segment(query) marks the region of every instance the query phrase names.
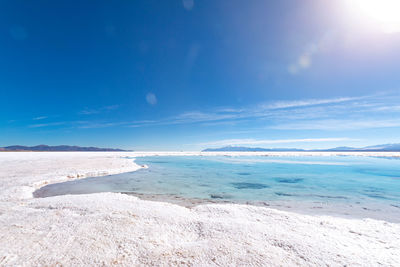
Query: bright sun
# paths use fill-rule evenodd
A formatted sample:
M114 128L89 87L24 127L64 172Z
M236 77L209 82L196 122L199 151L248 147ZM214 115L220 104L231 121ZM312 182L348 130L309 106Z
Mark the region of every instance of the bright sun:
M354 0L353 2L356 8L371 19L378 23L384 32L389 33L393 33L400 32L400 0Z

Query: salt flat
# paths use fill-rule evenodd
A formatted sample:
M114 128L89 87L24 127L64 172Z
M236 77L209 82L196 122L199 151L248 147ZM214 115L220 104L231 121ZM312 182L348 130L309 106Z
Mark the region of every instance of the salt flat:
M108 265L117 264L129 266L136 265L203 265L282 266L302 265L306 266L325 265L337 266L341 265L400 266L400 224L370 219L349 219L326 216L304 215L262 207L232 204L210 204L197 206L191 209L167 203L146 201L130 196L114 193L102 193L86 195L69 195L39 199L32 198L32 192L46 184L87 177L133 171L140 168L130 157L149 155L241 155L250 153L235 153L215 152L209 153L146 152L0 152L0 266L30 265ZM251 155L317 155L321 156L338 155L382 156L399 157L398 153L340 152L264 152Z

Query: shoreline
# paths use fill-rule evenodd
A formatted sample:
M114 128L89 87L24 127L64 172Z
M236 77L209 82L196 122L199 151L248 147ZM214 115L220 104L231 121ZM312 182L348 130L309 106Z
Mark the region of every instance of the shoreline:
M96 177L135 171L145 166L138 166L130 157L130 154L126 154L119 152L15 152L8 152L10 153L0 154L0 191L0 200L3 198L14 198L28 199L33 198L33 192L38 189L46 185L92 177ZM15 181L16 177L21 179Z
M400 224L371 219L351 219L322 215L306 215L259 206L231 204L201 204L190 209L169 203L148 201L116 193L99 193L83 195L68 195L46 198L32 198L32 190L46 184L87 177L93 174L100 175L126 172L141 168L130 159L141 155L134 152L85 152L81 153L35 152L23 154L1 153L0 158L0 265L50 265L54 264L69 265L138 265L142 264L197 265L327 265L399 265L400 243Z
M189 209L200 205L215 204L227 204L250 205L258 207L267 207L279 210L292 212L304 215L319 216L330 216L351 219L373 219L396 223L400 223L400 206L392 204L385 204L377 202L357 202L353 203L339 202L332 202L320 200L263 200L265 201L232 199L217 195L215 197L205 198L187 197L182 195L172 194L137 192L133 191L123 192L114 192L113 193L120 193L136 197L142 200L168 203L181 206ZM171 156L171 154L175 156L216 156L214 152L163 152L145 152L135 152L134 157L128 156L123 156L133 161L139 167L133 171L149 167L145 165L139 166L136 162L137 158L156 155L161 156ZM267 153L266 157L271 156L269 152L256 152L249 155L248 152L242 152L231 154L217 155L218 156L227 156L231 157L240 156L255 156L252 154L263 154ZM57 196L59 195L47 195L44 191L44 195L34 195L33 198L43 198ZM38 188L32 193L36 193L46 186L55 183L48 183ZM97 176L80 176L73 180L91 178L93 178ZM282 158L288 156L293 157L292 152L283 152ZM94 194L102 192L110 192L108 191L102 191L90 193L72 193L72 195L77 194ZM364 156L377 156L369 152ZM394 156L393 152L384 152ZM324 156L332 156L330 152ZM67 181L60 181L55 184L66 182ZM300 154L304 154L302 150ZM335 156L337 152L334 152ZM207 155L201 154L207 153Z
M190 209L198 206L212 204L224 204L245 205L259 207L263 207L305 215L316 216L329 216L348 219L371 219L384 221L392 223L400 223L400 207L394 207L391 209L382 210L383 206L378 204L373 206L363 205L356 207L354 205L346 203L335 203L308 201L303 201L300 203L296 201L254 201L219 199L186 198L178 195L160 194L150 194L130 192L119 192L123 194L136 197L142 200L168 203L181 206Z
M392 223L400 223L400 206L389 205L385 205L374 203L355 204L347 203L335 203L320 201L296 201L292 200L280 201L275 200L265 201L234 200L216 197L215 199L197 198L191 198L173 194L140 193L138 192L105 192L66 194L50 196L44 196L39 194L35 196L35 190L33 198L46 198L59 196L80 195L87 195L105 193L122 194L139 198L140 200L167 203L190 209L203 205L214 204L224 204L245 205L259 207L263 207L305 215L316 216L329 216L350 219L372 219L384 221Z

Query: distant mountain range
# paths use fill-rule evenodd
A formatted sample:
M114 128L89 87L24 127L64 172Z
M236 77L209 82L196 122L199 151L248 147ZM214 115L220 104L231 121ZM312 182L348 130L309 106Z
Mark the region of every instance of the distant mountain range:
M310 150L291 148L254 148L246 147L228 146L220 148L208 148L203 150L203 152L266 152L271 151L269 152L288 151L340 151L338 152L345 151L368 151L377 152L381 151L394 152L400 152L400 144L382 144L384 145L369 146L361 148L345 147L339 147L328 149L318 149Z
M0 148L0 151L100 151L125 151L127 150L108 148L89 147L71 146L66 145L52 146L45 145L29 146L25 146L15 145L13 146L9 146Z

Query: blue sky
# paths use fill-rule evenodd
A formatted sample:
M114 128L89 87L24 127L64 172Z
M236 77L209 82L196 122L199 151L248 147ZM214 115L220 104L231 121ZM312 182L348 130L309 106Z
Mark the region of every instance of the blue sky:
M162 1L16 1L0 2L0 146L14 145L59 144L124 148L138 150L195 150L232 144L262 147L283 147L324 148L338 146L359 146L400 142L400 31L383 31L381 25L358 6L352 6L342 1L293 0L271 1L206 0Z

